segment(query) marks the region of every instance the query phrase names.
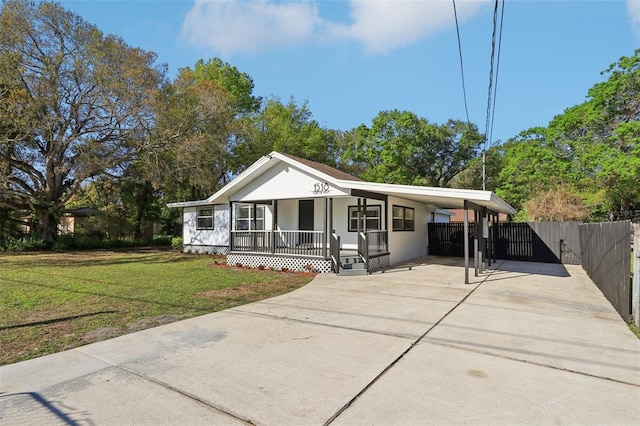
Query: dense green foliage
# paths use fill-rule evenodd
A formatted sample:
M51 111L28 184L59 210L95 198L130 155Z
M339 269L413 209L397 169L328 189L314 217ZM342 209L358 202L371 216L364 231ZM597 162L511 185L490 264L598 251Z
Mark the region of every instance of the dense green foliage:
M52 240L56 233L56 227L67 203L87 179L108 173L126 165L135 154L139 143L147 138L147 127L154 117L149 100L164 77L164 68L155 66L155 54L127 46L124 41L114 36L105 36L94 26L56 4L10 0L3 3L0 12L0 148L0 195L4 207L30 212L35 230L42 239Z
M326 128L313 118L309 103L255 95L252 77L218 58L197 61L193 67L184 67L172 81L165 79L165 67L155 65L155 54L127 46L120 38L106 34L56 3L9 0L1 4L0 19L0 240L20 241L26 231L51 244L57 236L57 223L69 207L90 207L103 213L87 221L107 239L130 237L136 240L152 237L151 223L161 224L163 234L179 235L180 210L166 208L166 203L206 198L263 155L275 150L328 164L369 181L475 189L482 188L481 149L484 137L474 124L452 119L443 124L433 123L408 111L381 111L371 122L347 131ZM640 50L630 57L623 57L604 71L606 79L592 86L584 103L568 108L545 127L528 128L504 143L492 146L486 153L486 186L520 210L516 218L595 219L631 217L640 204Z
M614 219L631 217L634 210L640 207L640 49L631 57L623 57L603 72L609 79L594 85L589 91L587 101L567 109L552 120L546 128L529 129L504 144L500 171L497 177L496 192L517 208L523 208L526 202L541 196L545 191L562 189L570 198L578 199L587 206L588 214L583 215L593 220L610 218ZM527 212L525 208L520 216L525 219L537 214L533 211Z
M357 164L361 164L363 179L379 182L446 187L458 173L466 168L471 160L478 155L483 136L478 133L477 126L450 119L445 125L430 124L425 118L421 118L410 112L394 110L381 112L373 120L372 126L368 127L363 124L354 131L354 138L348 145L344 155Z
M0 241L0 252L22 252L48 250L77 250L100 249L115 249L152 246L157 247L173 245L173 240L169 237L156 237L150 240L138 240L131 238L120 238L106 239L84 235L74 235L69 234L59 236L54 242L48 243L33 235L16 238L10 236ZM180 240L180 249L182 248L182 244Z
M246 131L241 139L236 141L232 148L231 156L233 163L232 169L234 173L240 172L259 158L275 150L331 165L335 165L336 157L334 150L336 141L334 132L324 128L313 118L307 102L299 106L292 97L286 104L277 98L269 98L263 104L259 111L245 118L243 122Z

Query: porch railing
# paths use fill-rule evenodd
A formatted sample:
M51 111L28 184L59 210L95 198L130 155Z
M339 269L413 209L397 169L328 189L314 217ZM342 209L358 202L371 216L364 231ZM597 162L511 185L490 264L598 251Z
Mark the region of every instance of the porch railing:
M367 272L371 272L370 267L370 259L388 253L387 239L388 233L385 229L380 231L372 231L362 232L358 234L358 253L364 261Z
M231 231L231 245L230 250L233 251L257 252L264 253L269 253L272 251L271 236L271 231L257 230L244 230L240 231Z
M369 256L367 236L366 232L359 232L357 240L358 242L358 253L364 262L366 271L369 272Z
M340 250L341 240L339 236L333 231L330 237L330 247L331 267L333 272L339 273L340 263Z
M246 230L240 231L236 230L231 232L231 251L303 255L315 257L325 257L327 243L325 239L324 231L275 230L277 231L265 230Z
M376 230L372 231L366 231L367 239L367 243L369 256L371 257L388 252L388 247L387 242L388 232L385 230Z

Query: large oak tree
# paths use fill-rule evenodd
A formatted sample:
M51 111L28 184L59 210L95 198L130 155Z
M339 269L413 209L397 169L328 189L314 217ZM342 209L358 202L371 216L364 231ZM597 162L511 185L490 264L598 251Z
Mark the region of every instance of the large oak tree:
M378 182L444 187L449 186L453 178L467 167L472 159L478 156L483 137L478 131L475 125L452 119L441 125L430 123L424 118L419 117L412 112L393 110L380 112L373 120L371 128L363 124L352 131L353 139L347 147L344 156L362 169L362 178Z
M0 204L12 209L29 212L42 239L49 240L55 237L57 223L66 203L88 178L110 173L115 174L138 152L141 144L148 139L148 129L155 122L151 99L164 78L165 68L155 65L155 54L127 46L119 37L106 35L77 15L54 3L8 0L3 3L0 12L0 168Z

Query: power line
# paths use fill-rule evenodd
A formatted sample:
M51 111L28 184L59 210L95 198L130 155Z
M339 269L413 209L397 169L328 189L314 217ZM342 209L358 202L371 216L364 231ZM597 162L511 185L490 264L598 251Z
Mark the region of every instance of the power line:
M492 125L493 121L492 110L494 110L495 102L495 95L493 95L494 69L496 36L496 35L499 0L495 0L493 19L493 26L491 48L490 68L489 79L488 92L487 109L485 125L485 131L484 146L482 152L482 189L486 191L486 156L487 144L491 136L490 133L490 122L491 124L491 133L492 131Z
M456 5L455 0L452 0L453 4L454 14L456 27L459 53L460 63L462 83L464 103L467 121L468 125L470 122L468 110L466 91L464 74L463 57L462 58L461 41L457 13Z
M496 67L495 86L493 93L493 103L491 117L491 122L489 142L489 147L491 147L493 139L492 135L495 116L495 110L497 93L499 69L501 52L501 45L503 25L504 13L504 0L502 0L502 6L500 22L500 27L498 43L498 50Z
M493 27L491 48L490 69L489 77L488 94L487 107L485 127L485 138L484 147L486 151L487 140L489 137L490 122L491 118L492 104L492 97L494 74L495 45L496 39L497 17L499 0L495 0L495 3L493 19Z

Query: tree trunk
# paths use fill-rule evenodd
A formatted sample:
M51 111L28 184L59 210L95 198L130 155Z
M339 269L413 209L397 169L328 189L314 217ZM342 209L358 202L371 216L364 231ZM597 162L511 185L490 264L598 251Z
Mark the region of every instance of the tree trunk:
M152 191L152 187L150 182L145 182L142 186L141 192L137 194L136 201L136 213L134 233L134 238L138 240L142 238L142 228L144 221L144 219L147 215L148 209L151 203L149 202Z
M53 242L57 234L58 220L52 212L47 211L39 213L37 220L38 219L36 230L36 232L40 239L46 242Z

